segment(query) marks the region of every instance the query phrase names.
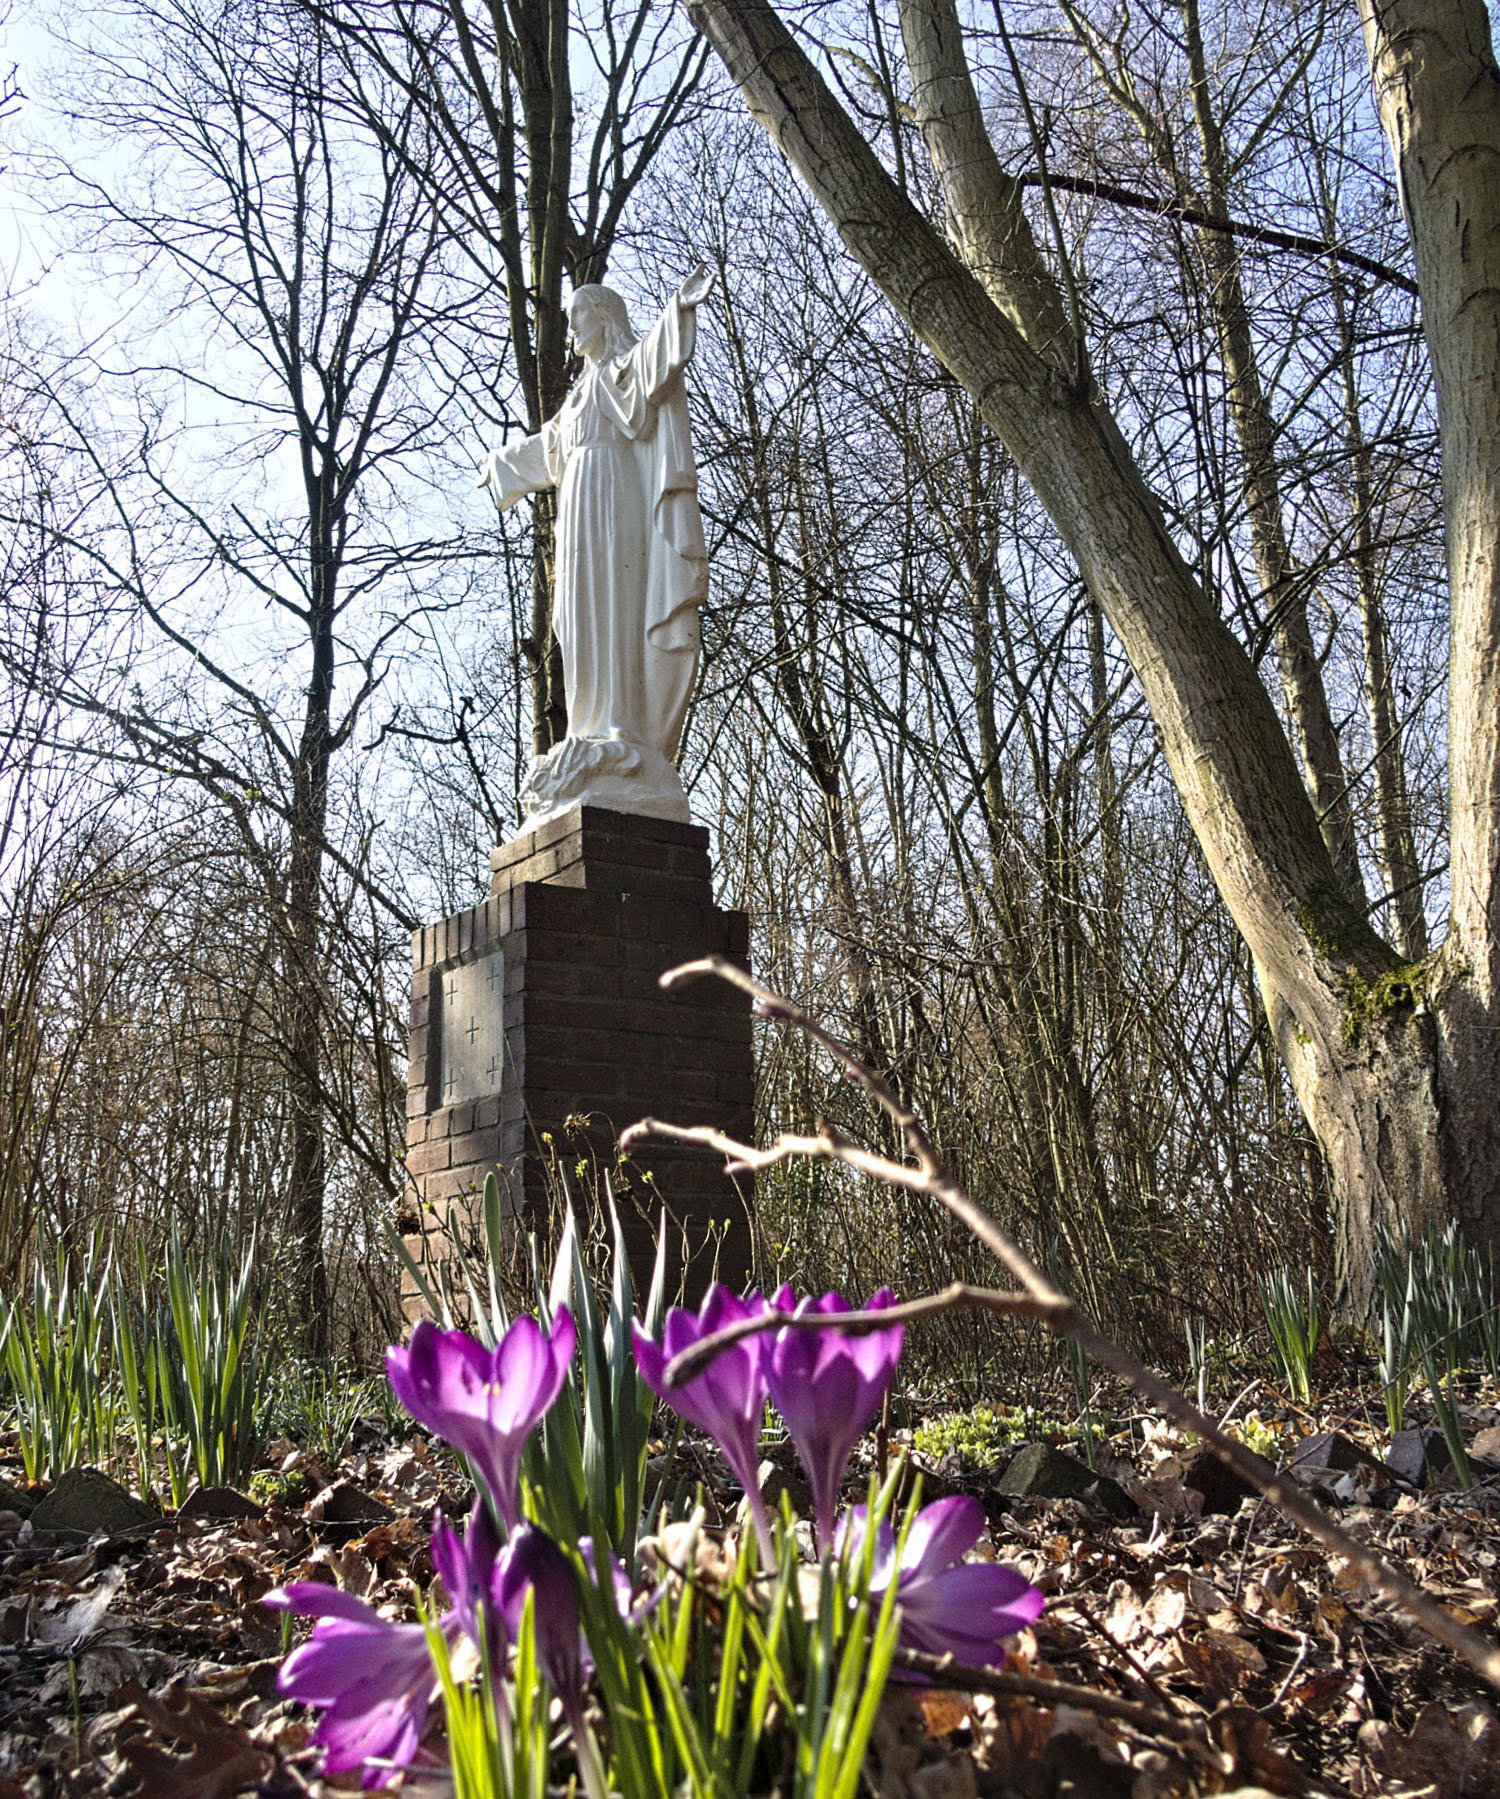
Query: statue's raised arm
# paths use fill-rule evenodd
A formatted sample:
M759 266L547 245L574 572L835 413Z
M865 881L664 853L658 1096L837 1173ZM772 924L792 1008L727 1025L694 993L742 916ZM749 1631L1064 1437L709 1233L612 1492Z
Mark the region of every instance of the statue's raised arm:
M716 275L706 264L700 263L683 282L676 296L680 305L688 309L696 309L711 292L716 280Z

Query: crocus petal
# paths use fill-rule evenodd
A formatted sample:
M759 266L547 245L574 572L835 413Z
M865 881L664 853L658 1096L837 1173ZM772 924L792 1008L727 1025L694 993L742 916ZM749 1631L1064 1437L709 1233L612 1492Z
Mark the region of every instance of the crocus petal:
M431 1677L425 1631L417 1624L398 1624L376 1618L373 1624L350 1626L337 1619L318 1625L309 1639L291 1652L279 1672L277 1685L283 1695L311 1705L338 1706L351 1699L367 1702L398 1692L405 1693L424 1673Z
M663 1347L647 1334L638 1320L631 1319L632 1346L638 1378L660 1399L666 1399L664 1374L668 1358Z
M1002 1655L1001 1642L1033 1623L1043 1608L1043 1596L1013 1570L991 1564L964 1564L953 1568L925 1583L919 1592L901 1589L902 1638L909 1646L935 1654L952 1654L959 1662L981 1666L998 1661Z
M322 1582L301 1582L270 1590L260 1602L268 1608L288 1611L300 1616L333 1617L360 1623L383 1622L368 1603L345 1591Z
M434 1564L452 1601L455 1623L477 1645L480 1639L479 1606L484 1605L491 1662L498 1666L508 1642L503 1610L493 1601L498 1565L503 1552L491 1511L482 1498L476 1501L462 1540L440 1510L434 1515L431 1544Z
M362 1787L369 1788L386 1784L391 1767L407 1767L417 1754L428 1707L425 1701L418 1708L403 1700L389 1700L352 1716L338 1716L330 1710L313 1732L312 1741L325 1751L325 1772L336 1774L363 1767Z
M971 1496L959 1495L939 1500L923 1508L914 1519L905 1544L903 1567L909 1580L915 1581L949 1567L963 1557L978 1541L985 1527L985 1515L981 1503Z
M1043 1595L1013 1569L986 1562L965 1562L959 1559L983 1532L984 1514L977 1501L963 1496L939 1501L921 1511L913 1521L902 1549L899 1570L895 1565L895 1538L887 1521L877 1529L871 1595L882 1600L895 1574L902 1645L932 1655L949 1655L968 1666L999 1665L1004 1659L1004 1640L1034 1622L1044 1607ZM846 1513L837 1536L840 1553L855 1555L863 1548L869 1528L864 1507Z
M868 1507L851 1507L846 1510L838 1525L835 1537L835 1554L853 1559L863 1554L868 1530ZM871 1593L883 1594L895 1572L895 1536L889 1521L882 1521L877 1529L872 1561Z
M446 1419L482 1408L489 1379L489 1354L482 1345L461 1330L443 1331L426 1319L418 1321L407 1349L393 1346L387 1350L387 1372L399 1400L418 1422L441 1435Z
M825 1548L831 1543L839 1491L850 1455L882 1405L900 1356L904 1332L900 1324L858 1335L831 1330L784 1328L776 1332L767 1356L766 1372L771 1397L786 1422L809 1480L819 1541ZM831 1316L851 1310L841 1295L831 1292L816 1300L803 1300L796 1313ZM866 1309L882 1309L894 1303L894 1295L885 1287L871 1298ZM791 1291L785 1287L776 1295L776 1310L788 1309Z
M1044 1609L1044 1596L1016 1570L999 1564L967 1563L950 1568L927 1583L922 1594L923 1605L935 1617L958 1622L959 1628L968 1634L985 1635L992 1641L997 1637L1013 1635L1036 1620Z
M442 1510L434 1512L431 1530L430 1548L434 1566L455 1606L461 1606L469 1591L469 1571L462 1540Z
M558 1398L573 1352L576 1334L569 1309L559 1307L550 1338L530 1316L519 1317L495 1350L491 1377L495 1395L490 1419L500 1431L528 1433Z
M763 1558L768 1562L775 1556L769 1522L758 1482L759 1444L766 1392L765 1348L760 1336L749 1337L722 1351L704 1370L674 1388L665 1387L665 1366L683 1351L729 1325L765 1312L765 1300L758 1294L739 1300L720 1283L713 1283L697 1315L676 1307L667 1314L659 1351L636 1325L633 1329L639 1375L653 1391L687 1421L714 1438L745 1492Z
M676 1307L667 1314L660 1351L636 1326L637 1371L655 1393L690 1423L714 1438L746 1491L755 1486L761 1425L766 1391L763 1346L758 1338L749 1338L723 1351L702 1372L668 1390L664 1383L665 1364L709 1335L765 1310L759 1294L749 1301L739 1300L720 1283L712 1285L697 1315Z
M436 1680L425 1630L420 1625L389 1622L356 1597L320 1583L296 1583L267 1596L271 1607L320 1618L310 1638L289 1655L278 1674L277 1687L286 1696L325 1711L312 1739L324 1749L328 1770L335 1773L363 1767L365 1786L379 1784L390 1765L406 1766L417 1752ZM444 1621L451 1628L452 1613Z
M552 1539L535 1525L523 1525L509 1543L496 1582L496 1598L512 1635L519 1630L528 1589L534 1593L533 1620L537 1658L569 1713L581 1703L583 1680L582 1650L578 1591L573 1569Z

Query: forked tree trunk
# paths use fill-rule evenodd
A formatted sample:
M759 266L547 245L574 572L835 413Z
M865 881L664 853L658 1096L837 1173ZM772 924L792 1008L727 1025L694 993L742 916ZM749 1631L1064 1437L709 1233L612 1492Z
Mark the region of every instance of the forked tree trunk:
M1344 1301L1359 1310L1369 1297L1371 1236L1379 1219L1410 1225L1454 1214L1477 1235L1500 1240L1500 1056L1495 1003L1500 956L1496 893L1500 837L1500 280L1500 85L1480 0L1363 3L1380 100L1405 190L1438 386L1454 618L1451 733L1453 925L1444 951L1410 966L1374 934L1338 879L1292 749L1255 669L1186 565L1110 413L1075 377L1067 314L985 130L952 0L900 0L912 94L964 260L908 201L772 11L762 0L688 0L688 11L719 53L755 114L807 182L853 253L912 328L969 391L1047 509L1128 656L1153 715L1178 793L1218 887L1252 953L1278 1045L1330 1167Z

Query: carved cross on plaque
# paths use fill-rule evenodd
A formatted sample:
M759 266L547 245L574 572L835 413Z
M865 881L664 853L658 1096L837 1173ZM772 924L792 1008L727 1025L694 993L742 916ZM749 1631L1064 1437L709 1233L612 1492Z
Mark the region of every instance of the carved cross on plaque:
M441 992L441 1014L439 1031L441 1104L452 1105L498 1093L502 1084L504 1047L503 1022L504 964L499 952L445 972Z

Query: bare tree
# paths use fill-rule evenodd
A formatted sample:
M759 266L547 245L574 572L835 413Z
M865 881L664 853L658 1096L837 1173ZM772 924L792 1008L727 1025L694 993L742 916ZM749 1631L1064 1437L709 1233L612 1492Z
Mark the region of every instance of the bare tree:
M1365 10L1367 44L1412 236L1441 415L1453 627L1450 724L1452 911L1447 944L1429 960L1410 964L1378 936L1334 866L1285 733L1253 666L1181 554L1111 414L1086 376L1079 317L1037 244L1016 181L1005 172L984 124L953 0L899 0L913 105L944 195L956 250L911 203L773 11L758 0L691 0L690 9L755 112L818 197L847 244L904 318L969 390L1044 504L1126 652L1149 705L1181 800L1221 892L1248 944L1280 1052L1332 1172L1343 1288L1356 1305L1368 1295L1373 1226L1455 1216L1484 1236L1500 1235L1500 1125L1493 1106L1500 944L1496 915L1500 849L1500 507L1496 506L1500 396L1496 367L1500 195L1484 172L1500 144L1500 89L1484 9L1472 0Z
M1313 1241L1280 1076L1242 955L1158 771L1142 706L1123 691L1128 672L1061 547L971 398L889 315L799 185L775 182L774 152L716 124L670 160L672 211L655 229L725 248L719 319L700 345L701 445L716 578L705 617L706 671L688 744L696 810L719 825L720 876L756 921L755 964L819 1003L851 1039L867 1042L873 1020L886 1066L973 1183L1043 1256L1055 1242L1089 1306L1157 1355L1179 1353L1182 1316L1246 1317L1256 1311L1253 1272L1268 1250L1301 1259ZM826 1169L767 1177L761 1216L784 1273L802 1284L919 1285L965 1265L962 1240ZM823 1081L792 1042L770 1040L757 1101L765 1129L811 1115L871 1130L847 1084ZM945 1343L979 1370L994 1349L978 1328L945 1324Z
M330 872L371 885L366 850L329 816L335 760L350 749L413 618L443 601L433 570L444 553L392 499L397 470L442 431L451 390L416 353L449 316L428 303L445 235L407 165L421 159L422 121L408 96L388 95L381 137L364 129L370 94L350 95L326 32L300 11L145 1L111 20L111 39L82 48L66 113L79 131L133 146L132 167L95 180L64 164L41 171L101 253L123 262L160 302L140 338L188 394L173 423L153 368L95 358L91 375L139 409L135 440L100 430L60 385L53 394L54 436L97 486L92 523L64 535L70 554L89 561L100 603L135 619L143 671L125 697L71 670L58 691L116 729L123 753L192 781L227 809L257 867L275 938L292 1143L287 1202L301 1250L307 1344L326 1348L328 1294L324 1241L329 1075L325 1052ZM448 285L447 307L473 298Z
M1337 872L1355 900L1363 897L1348 782L1309 619L1307 574L1297 568L1285 517L1279 446L1286 443L1264 380L1239 238L1216 224L1232 217L1232 195L1253 152L1277 127L1319 46L1327 21L1322 6L1292 18L1287 42L1277 46L1253 92L1270 86L1273 98L1254 121L1240 125L1225 102L1223 71L1212 67L1199 0L1185 0L1180 9L1180 44L1172 41L1169 21L1155 18L1149 33L1157 64L1147 82L1134 78L1128 14L1100 25L1074 0L1062 0L1064 14L1088 55L1101 86L1136 130L1178 210L1199 219L1197 241L1206 276L1204 297L1218 343L1227 388L1228 410L1244 472L1244 499L1260 591L1257 626L1274 640L1291 733ZM1191 131L1180 130L1144 97L1162 89L1165 56L1180 55ZM1185 144L1197 139L1197 169L1192 168ZM1231 148L1231 126L1243 142Z

